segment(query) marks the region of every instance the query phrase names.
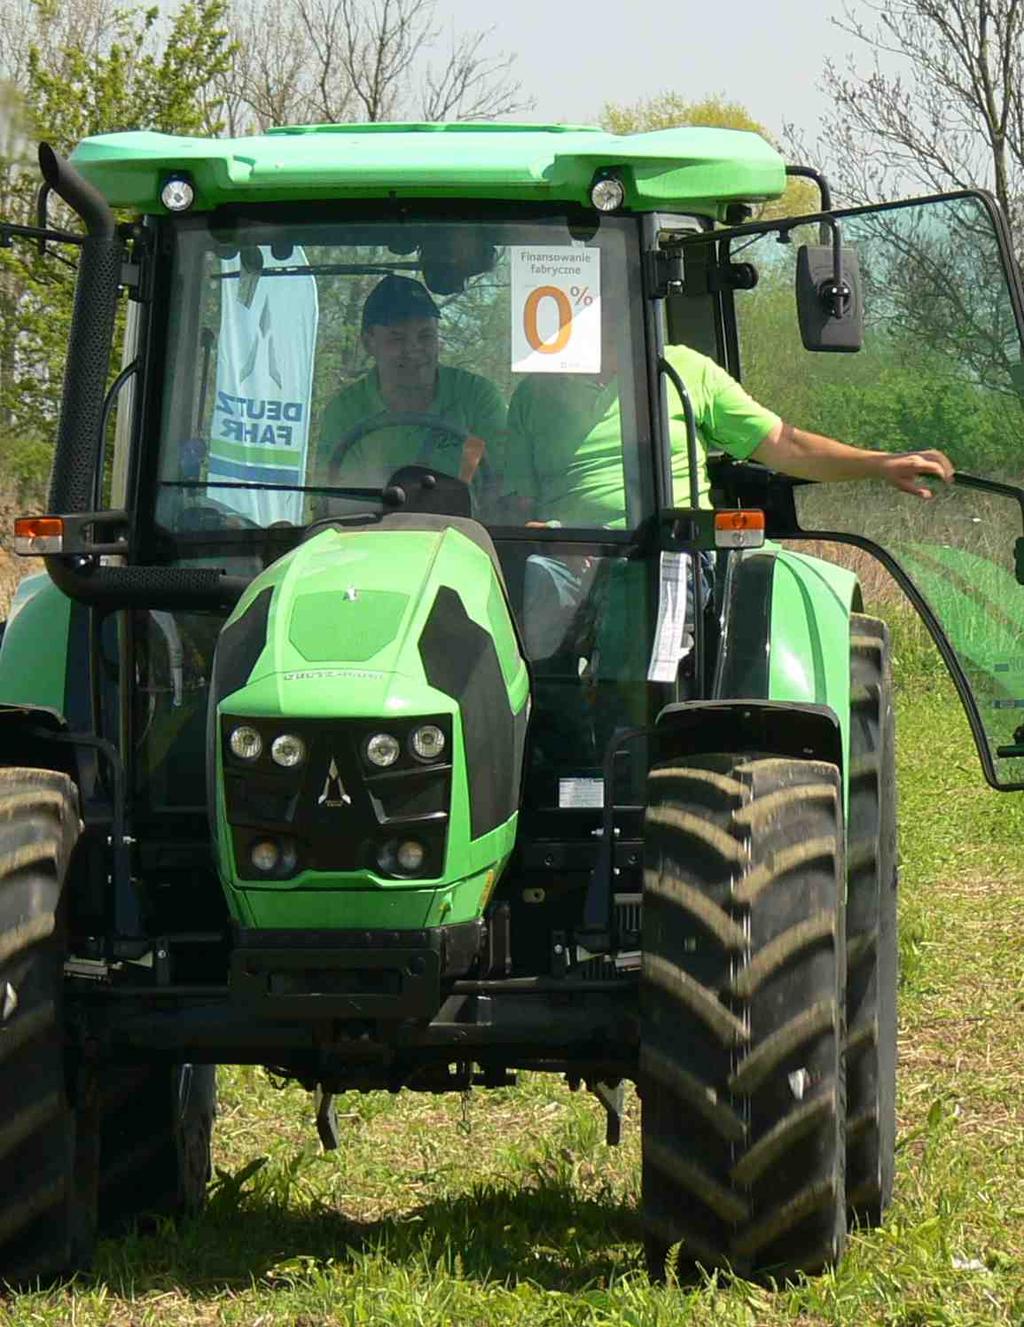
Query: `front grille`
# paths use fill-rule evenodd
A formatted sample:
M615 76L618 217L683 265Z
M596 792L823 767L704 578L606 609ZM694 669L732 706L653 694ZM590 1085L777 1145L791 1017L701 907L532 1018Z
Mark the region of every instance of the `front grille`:
M379 856L388 843L410 836L420 841L428 854L417 877L434 878L443 874L453 767L445 757L429 763L416 758L409 745L413 728L426 721L438 725L446 737L446 751L451 751L452 729L450 716L403 717L399 720L221 716L225 806L232 837L237 874L244 879L288 879L305 870L326 872L383 871ZM364 754L369 736L386 730L397 738L401 753L393 765L382 770L372 766ZM307 754L301 765L285 769L274 764L269 754L275 735L289 733L303 740ZM253 844L268 836L285 845L280 868L265 877L249 864ZM231 753L228 738L231 730L241 722L256 729L263 741L258 758L245 762Z

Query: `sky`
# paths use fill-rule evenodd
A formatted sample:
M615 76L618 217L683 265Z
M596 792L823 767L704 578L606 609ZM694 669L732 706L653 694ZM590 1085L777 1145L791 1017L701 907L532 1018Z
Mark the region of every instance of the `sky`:
M779 136L786 121L797 125L811 140L827 101L816 86L827 52L840 65L857 44L830 24L829 17L842 13L842 0L731 0L725 5L709 0L674 0L669 4L602 0L586 5L545 0L440 0L436 13L464 29L494 28L486 48L517 55L515 74L535 104L528 119L593 123L605 101L631 103L663 91L673 91L692 101L714 93L742 104L769 130Z

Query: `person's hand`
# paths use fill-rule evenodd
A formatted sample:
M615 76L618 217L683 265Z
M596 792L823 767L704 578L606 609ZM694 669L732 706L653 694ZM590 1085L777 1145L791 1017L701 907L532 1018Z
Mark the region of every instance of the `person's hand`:
M952 481L954 467L946 455L939 450L927 449L887 456L880 462L879 477L902 491L916 495L924 499L930 499L933 495L930 489L921 481L925 478L939 479L947 483Z

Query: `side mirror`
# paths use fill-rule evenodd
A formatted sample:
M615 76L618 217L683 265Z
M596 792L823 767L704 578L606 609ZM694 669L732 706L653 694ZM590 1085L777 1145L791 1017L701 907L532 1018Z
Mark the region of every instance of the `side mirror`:
M842 248L838 276L835 250L831 245L801 245L797 252L796 275L796 295L799 326L803 345L808 351L850 353L861 349L863 342L863 306L857 254L849 249Z

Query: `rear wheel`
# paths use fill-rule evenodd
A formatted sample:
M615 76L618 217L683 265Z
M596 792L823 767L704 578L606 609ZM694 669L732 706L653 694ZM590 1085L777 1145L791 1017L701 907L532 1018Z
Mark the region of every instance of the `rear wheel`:
M102 1071L100 1088L99 1223L103 1231L116 1231L140 1216L179 1216L201 1209L211 1171L210 1149L216 1102L216 1066L183 1064L161 1065L114 1065Z
M0 1283L50 1277L86 1263L90 1254L95 1212L94 1173L76 1171L76 1157L89 1155L88 1139L75 1137L93 1117L89 1111L77 1109L73 1097L80 1083L65 1052L62 995L64 944L62 893L69 861L80 830L76 787L67 776L49 770L0 768Z
M898 874L894 731L888 630L881 620L855 614L851 620L851 714L848 836L847 959L847 1071L848 1115L847 1192L850 1221L877 1226L892 1198L895 1147L898 948L897 902Z
M841 1048L843 997L843 829L839 772L827 762L742 755L695 756L651 770L645 830L641 1054L643 1207L648 1265L653 1276L664 1274L670 1249L679 1244L678 1271L685 1274L698 1264L760 1276L815 1272L839 1256L845 1235L844 1100Z

